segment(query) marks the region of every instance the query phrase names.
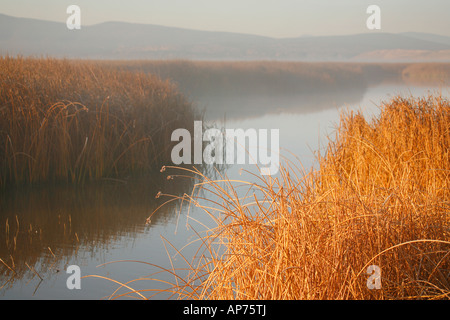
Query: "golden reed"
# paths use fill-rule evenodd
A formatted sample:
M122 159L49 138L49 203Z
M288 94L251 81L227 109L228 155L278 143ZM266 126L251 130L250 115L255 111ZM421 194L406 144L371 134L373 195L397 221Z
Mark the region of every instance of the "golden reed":
M186 101L173 85L150 74L114 70L91 61L74 61L45 58L0 57L0 186L41 182L77 182L105 177L116 177L158 168L170 160L170 133L175 129L194 122L194 114L191 104Z
M257 184L243 181L211 180L199 173L203 181L195 185L202 193L183 198L207 212L218 225L199 238L204 248L189 265L191 271L187 279L180 280L169 290L180 298L201 299L450 299L450 106L448 100L440 96L431 96L426 98L396 98L381 106L381 114L370 122L366 121L361 113L343 113L335 138L330 140L325 155L318 157L318 168L307 173L289 162L284 165L278 177L267 177ZM368 286L371 276L368 272L369 266L377 266L381 272L380 287ZM244 197L237 190L248 184L248 191Z

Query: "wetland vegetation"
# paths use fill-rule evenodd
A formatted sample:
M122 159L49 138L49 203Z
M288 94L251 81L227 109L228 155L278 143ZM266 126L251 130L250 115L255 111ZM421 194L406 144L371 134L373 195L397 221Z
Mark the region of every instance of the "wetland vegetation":
M137 234L167 232L167 225L178 226L181 208L193 208L187 215L202 223L201 213L215 223L200 234L194 233L202 248L186 254L180 249L193 239L182 233L174 254L187 263L187 268L177 270L172 260L156 272L166 271L174 283L161 289L149 287L122 292L112 290L112 297L147 297L144 293L163 293L173 298L208 299L448 299L450 295L449 167L450 159L450 114L447 93L450 76L450 63L403 64L351 63L148 61L91 61L42 58L1 57L0 62L0 291L14 291L18 283L55 277L71 262L84 261L86 255L97 263L98 257L121 246L113 256L118 260L128 252ZM208 119L210 127L219 119L254 119L286 114L287 119L295 115L320 113L348 103L358 103L368 89L383 84L438 87L442 93L421 97L397 97L380 104L378 114L371 119L357 112L343 112L322 153L318 152L313 167L286 160L277 176L262 178L254 175L252 180L214 168L171 168L172 131L179 128L192 129L195 120ZM161 243L147 243L135 260L151 260L153 265L159 264ZM382 289L367 289L367 268L375 264L382 269ZM318 134L312 129L306 137L297 136L291 147ZM140 277L122 282L134 287ZM48 294L52 291L43 284L39 289ZM285 121L273 126L285 127ZM150 216L151 225L144 224Z

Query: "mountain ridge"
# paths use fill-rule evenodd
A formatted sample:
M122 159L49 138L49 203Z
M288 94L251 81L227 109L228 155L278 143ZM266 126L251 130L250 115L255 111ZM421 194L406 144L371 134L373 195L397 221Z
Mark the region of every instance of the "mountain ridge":
M330 36L305 36L290 38L274 38L265 36L222 31L207 31L149 24L112 21L86 26L82 26L80 30L68 30L65 23L28 18L13 17L0 13L0 54L35 56L41 55L70 58L93 59L181 59L204 60L278 60L301 61L340 61L367 60L395 61L406 57L408 61L416 59L420 61L433 59L450 62L450 37L434 34L413 32L395 33L380 32ZM378 57L376 52L384 52Z

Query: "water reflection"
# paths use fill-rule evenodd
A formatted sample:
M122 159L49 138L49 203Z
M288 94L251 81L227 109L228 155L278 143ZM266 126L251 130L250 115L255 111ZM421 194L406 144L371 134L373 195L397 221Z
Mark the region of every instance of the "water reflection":
M139 235L146 232L158 234L155 238L147 236L139 242L138 259L159 264L158 257L167 255L161 242L151 243L152 239L159 238L159 234L168 235L165 226L172 226L177 222L178 202L169 203L152 216L150 225L145 224L147 217L168 198L154 198L160 190L166 194L179 195L190 193L196 180L188 177L183 179L167 180L167 175L188 173L168 169L164 172L134 181L105 180L101 183L89 184L82 187L60 186L40 186L10 190L0 195L0 278L0 295L21 283L25 283L32 278L38 279L37 287L31 287L28 291L16 293L19 298L29 298L39 286L39 277L46 278L63 273L64 265L74 261L78 264L87 254L91 261L108 251L114 251L113 259L126 259L130 247ZM312 152L321 148L317 140L333 130L332 126L339 121L339 108L349 106L355 110L364 105L371 113L381 101L388 99L389 95L415 93L419 95L427 94L425 89L412 92L400 83L384 86L372 87L362 77L360 82L346 82L306 87L305 83L292 84L289 94L279 88L286 88L285 83L266 91L251 81L232 82L225 86L205 80L204 85L186 92L201 106L206 106L206 120L220 121L226 117L225 128L280 128L280 148L287 150L300 159L307 169L313 164ZM234 166L230 168L219 168L221 172L225 169L227 177L251 181L252 175L241 174L241 166ZM49 285L44 294L45 299L53 296L72 297L65 288L59 291ZM186 244L186 233L174 238L176 249ZM211 178L216 169L203 167L201 171ZM111 277L116 278L124 271L116 268L116 273L110 273ZM103 297L94 291L90 297L97 299ZM241 72L230 79L239 79ZM192 83L189 76L184 84ZM249 170L254 172L254 166L247 166ZM87 283L84 293L90 291ZM139 269L137 277L143 275ZM38 290L44 290L45 283ZM326 145L326 138L321 141ZM61 287L65 286L64 278Z
M172 173L166 169L166 172L132 181L121 181L107 180L82 186L37 186L10 190L0 195L0 225L2 229L0 235L0 288L4 291L13 286L15 282L33 277L45 278L53 273L58 273L62 263L87 252L93 255L113 247L119 242L123 245L133 241L136 235L160 225L166 225L176 219L175 203L164 206L153 215L149 226L145 222L148 217L165 199L154 198L160 190L173 195L180 195L192 189L193 179L177 179L175 183L166 177Z
M210 106L206 109L205 116L207 120L220 120L224 119L232 121L258 118L264 115L275 115L283 113L298 114L304 114L318 112L334 108L347 103L356 103L362 100L367 88L359 87L361 88L350 88L338 92L326 93L306 93L286 96L265 94L255 95L243 95L237 96L224 94L221 96L202 96L198 98L199 104Z

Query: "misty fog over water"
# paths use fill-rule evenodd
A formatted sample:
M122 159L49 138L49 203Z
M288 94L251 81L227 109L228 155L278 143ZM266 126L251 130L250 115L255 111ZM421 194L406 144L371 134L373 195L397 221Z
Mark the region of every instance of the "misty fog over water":
M81 290L68 290L66 286L67 275L64 270L68 265L75 264L81 267L82 275L97 274L121 281L128 281L162 270L142 263L120 262L98 266L104 263L120 260L138 260L170 268L171 263L166 251L167 247L175 266L186 267L183 260L170 245L164 246L166 240L179 250L196 238L195 230L202 226L187 218L188 210L185 206L181 211L178 202L166 207L153 217L151 224L145 225L146 218L158 207L154 196L160 191L167 193L190 193L192 183L181 184L178 180L159 184L162 173L158 173L160 177L144 180L145 187L120 185L112 183L100 188L85 190L78 193L69 188L56 188L50 191L37 188L9 194L2 199L1 206L0 226L7 226L10 238L0 237L0 251L3 257L14 246L14 259L7 261L16 265L27 262L30 267L23 267L15 277L3 266L0 276L1 282L0 297L7 299L13 298L28 299L100 299L114 292L117 285L104 279L88 278L82 280ZM314 163L314 152L323 152L327 142L327 135L333 138L334 128L339 122L339 115L342 110L361 110L368 120L379 113L379 105L397 95L410 96L422 96L438 92L448 96L448 87L441 88L434 86L412 86L404 84L379 84L375 86L348 82L345 90L324 90L309 88L304 92L276 93L253 84L251 94L246 94L245 88L240 92L231 92L226 90L186 92L197 105L205 110L205 122L218 127L251 129L279 129L281 164L286 159L300 163L308 170ZM220 172L229 178L251 181L256 178L241 169L257 172L253 165L232 165ZM133 283L135 289L164 287L161 283L148 281ZM205 214L191 207L189 217L203 221ZM172 274L159 273L152 276L174 282ZM195 244L182 251L188 256L193 255L196 248ZM187 222L195 225L194 229L185 227ZM44 279L39 279L31 267ZM14 245L10 239L15 232Z

